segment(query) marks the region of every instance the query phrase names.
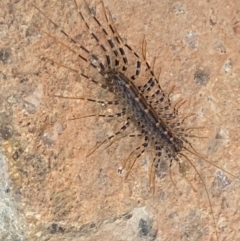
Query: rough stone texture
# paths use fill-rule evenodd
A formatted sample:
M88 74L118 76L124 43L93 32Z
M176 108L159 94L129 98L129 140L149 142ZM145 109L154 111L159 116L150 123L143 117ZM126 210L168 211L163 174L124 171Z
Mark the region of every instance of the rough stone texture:
M122 162L139 143L138 140L126 138L115 143L106 150L100 149L86 159L86 155L107 136L116 131L122 121L97 118L89 118L72 121L67 118L101 112L114 112L111 106L100 106L85 102L54 98L53 94L77 96L93 96L97 98L109 98L107 94L90 84L85 82L74 73L43 59L47 57L61 63L69 64L73 68L72 61L78 61L74 55L48 37L42 30L47 30L63 41L62 37L45 17L44 19L32 5L32 1L1 1L0 26L0 107L0 133L3 149L8 161L8 171L11 181L11 186L7 198L13 202L24 217L9 222L11 227L19 227L19 236L13 236L14 228L4 229L5 225L0 224L0 234L4 240L46 240L155 240L159 241L176 240L216 240L214 225L205 189L199 177L189 163L186 163L186 179L179 172L177 165L172 169L172 175L176 188L168 175L156 180L156 190L153 196L149 190L146 162L152 159L147 154L137 162L127 180L116 171ZM141 43L144 35L147 42L147 56L150 62L157 56L156 66L162 67L160 82L166 92L176 85L172 99L177 100L181 97L188 100L187 104L181 108L181 113L193 112L192 125L206 127L198 133L208 138L194 140L193 144L199 152L206 156L212 162L237 176L240 174L240 153L239 149L240 129L240 72L239 61L240 39L240 9L238 1L181 1L135 0L129 1L105 0L121 35L134 49L141 53ZM239 224L240 220L240 184L239 180L196 157L189 156L206 183L211 200L220 240L240 240ZM84 44L91 47L92 42L85 40L86 31L76 11L74 1L58 1L44 2L36 0L35 4L48 16L70 32ZM77 68L88 73L87 67L80 63ZM92 2L91 7L99 9L100 5Z

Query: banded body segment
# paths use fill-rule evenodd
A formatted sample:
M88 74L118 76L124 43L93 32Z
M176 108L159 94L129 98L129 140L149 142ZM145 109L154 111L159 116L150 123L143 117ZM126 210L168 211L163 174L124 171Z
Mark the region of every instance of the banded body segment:
M144 97L138 90L134 83L129 80L124 74L113 71L111 71L104 76L110 81L113 86L114 91L121 101L123 106L127 106L127 113L133 122L137 124L139 131L144 130L144 133L147 138L152 140L152 142L164 148L167 152L172 154L172 157L178 161L175 153L182 151L183 141L176 136L170 129L170 128L161 118L161 116L158 116L155 110L149 105Z

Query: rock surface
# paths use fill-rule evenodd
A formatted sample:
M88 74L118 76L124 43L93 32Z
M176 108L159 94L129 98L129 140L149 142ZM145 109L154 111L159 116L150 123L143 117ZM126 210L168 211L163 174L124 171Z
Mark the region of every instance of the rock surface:
M54 95L82 96L108 100L111 96L95 86L87 82L76 73L56 64L65 64L71 68L77 67L85 73L89 73L89 68L79 61L73 53L49 37L43 31L56 35L59 41L65 40L55 27L34 8L31 1L2 1L0 17L0 107L0 134L2 146L1 172L1 199L0 240L69 240L73 241L108 240L120 241L151 240L160 241L179 240L216 240L215 229L205 189L195 170L186 161L186 176L182 175L176 164L172 169L172 177L177 189L168 174L156 179L156 190L154 195L149 191L147 164L151 159L151 150L138 160L127 180L117 172L122 161L141 143L135 138L122 138L104 151L104 146L86 158L87 154L122 125L121 119L87 118L76 120L69 120L69 118L89 115L93 113L114 113L114 106L103 106L79 100L70 100L54 97ZM240 153L239 149L240 129L240 14L239 1L182 1L134 0L130 1L104 0L105 5L111 10L113 20L123 39L136 50L141 53L141 46L144 35L147 42L147 57L150 63L156 56L156 73L161 66L160 84L167 93L175 84L175 91L171 96L172 100L187 99L188 103L181 108L180 113L196 113L192 120L192 125L205 127L198 134L208 138L197 138L193 142L194 147L214 164L240 177ZM197 157L189 156L206 184L210 197L220 240L240 240L239 224L240 220L240 181ZM73 1L43 1L36 0L35 4L50 18L86 46L92 47L93 41L84 39L87 32L77 12ZM96 11L104 22L100 3L91 2L91 11ZM47 58L57 62L53 65ZM84 1L79 1L79 7Z

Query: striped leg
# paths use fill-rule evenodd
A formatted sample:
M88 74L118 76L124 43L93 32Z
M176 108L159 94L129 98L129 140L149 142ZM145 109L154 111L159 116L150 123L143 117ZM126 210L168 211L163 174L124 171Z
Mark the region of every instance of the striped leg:
M76 8L80 16L89 32L91 36L92 36L96 43L100 48L102 52L103 52L106 59L106 62L108 66L108 68L111 68L112 64L111 59L106 48L100 41L98 36L94 33L84 17L84 16L76 1L77 0L74 0ZM84 1L86 7L88 11L88 13L94 20L99 26L104 33L108 35L107 32L102 26L95 16L91 11L87 3ZM105 67L104 70L105 72Z
M126 110L124 108L122 111L114 114L109 115L103 114L92 114L84 116L70 118L69 120L75 120L91 117L100 117L111 118L124 116L126 114Z
M66 99L78 100L82 100L91 102L98 103L104 105L118 105L119 103L119 101L105 101L101 100L82 97L74 97L68 96L54 95L53 97L61 98Z
M58 29L60 33L61 33L66 37L69 42L69 43L73 44L79 49L84 52L87 56L87 58L85 57L81 54L77 52L73 49L68 46L61 41L56 38L50 34L44 31L43 32L53 39L56 43L57 42L62 45L62 46L78 56L79 58L83 60L88 64L92 66L93 68L98 69L98 70L101 74L105 69L104 65L103 64L98 58L96 55L92 54L91 53L87 48L82 45L78 43L64 30L57 24L45 14L35 5L33 4L34 7L47 19Z
M144 154L145 150L149 144L149 141L148 136L145 136L144 141L144 143L143 143L132 151L129 155L127 159L125 159L121 168L118 169L119 173L123 173L121 172L125 169L127 172L125 178L126 179L127 179L130 173L130 172L134 165L137 160L138 159ZM134 159L132 160L131 158L134 153L138 152L136 153L138 153Z
M115 137L121 134L122 133L129 127L130 123L130 118L127 118L127 120L124 124L119 130L109 137L108 137L102 141L99 145L94 148L87 156L88 158L91 155L105 143L108 141L112 140ZM110 143L105 149L106 149L114 143Z
M59 66L67 69L78 74L79 74L87 80L97 85L103 89L110 91L108 92L113 92L113 89L107 85L102 84L98 81L92 78L76 69L71 68L63 64L59 63L54 60L48 58L44 58Z
M115 26L110 12L104 5L103 1L101 1L102 5L102 7L106 21L111 32L111 34L104 28L100 22L90 10L90 9L86 2L85 3L92 18L103 33L115 57L114 58L115 61L114 66L109 63L109 68L115 67L119 67L120 65L120 58L121 60L121 65L122 63L121 69L123 73L125 73L127 69L128 60L125 52L124 47L126 47ZM132 76L131 79L134 80L139 76L141 67L141 62L139 57L137 53L134 52L134 55L138 58L137 60L136 67L136 71L135 75ZM91 34L101 48L105 51L104 46L100 43L99 39L96 35L91 32ZM90 29L89 26L86 21L82 16L86 26ZM110 59L109 55L106 57ZM110 36L112 35L113 37Z

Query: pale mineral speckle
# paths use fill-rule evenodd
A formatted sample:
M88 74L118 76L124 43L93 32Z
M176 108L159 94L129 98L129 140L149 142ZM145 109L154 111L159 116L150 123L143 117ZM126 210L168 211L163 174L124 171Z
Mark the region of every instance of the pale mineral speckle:
M223 67L225 72L228 73L231 71L232 67L232 63L231 59L227 59L229 60L226 60Z

